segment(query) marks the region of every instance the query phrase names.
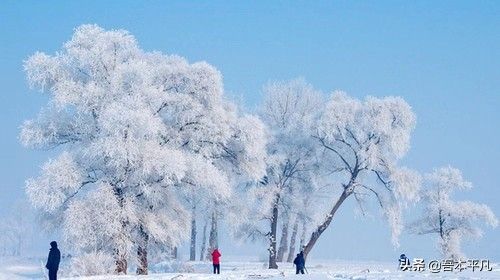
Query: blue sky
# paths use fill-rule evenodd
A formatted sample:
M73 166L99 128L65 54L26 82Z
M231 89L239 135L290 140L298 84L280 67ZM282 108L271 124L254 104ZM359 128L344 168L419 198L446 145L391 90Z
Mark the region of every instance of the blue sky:
M496 1L379 1L272 1L197 2L153 1L3 1L0 5L0 72L1 98L0 123L2 130L0 141L0 214L7 212L12 202L23 197L23 186L26 179L37 174L39 167L51 153L24 149L18 142L19 127L23 120L34 117L47 98L28 89L22 69L22 61L38 50L53 54L69 39L75 26L85 23L96 23L107 29L127 29L134 35L144 49L178 54L192 61L206 60L223 72L226 91L251 110L259 103L261 86L269 80L302 77L324 92L341 89L356 97L394 95L401 95L411 104L417 115L418 122L412 142L412 148L404 163L423 172L448 164L462 169L466 178L474 183L476 189L457 196L488 204L500 216L498 177L500 173L500 123L500 3ZM342 207L338 216L313 254L317 258L394 260L403 250L411 257L436 257L432 237L403 236L400 249L392 249L388 228L378 221L376 212L373 219L355 218L352 201ZM500 260L500 229L486 229L484 237L477 243L464 247L470 256ZM242 246L241 253L263 251L264 247ZM230 241L222 241L229 251L234 250Z

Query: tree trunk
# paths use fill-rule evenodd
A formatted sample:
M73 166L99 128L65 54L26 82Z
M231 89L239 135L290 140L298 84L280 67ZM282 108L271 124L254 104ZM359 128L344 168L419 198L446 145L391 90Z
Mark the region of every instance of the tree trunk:
M148 265L147 248L149 239L149 235L145 232L142 226L140 226L139 231L139 239L137 252L138 262L138 266L136 272L137 275L147 275L148 273Z
M173 259L178 259L178 247L176 246L174 246L172 251L172 255Z
M283 262L285 253L288 249L288 234L289 220L287 217L287 219L283 221L280 243L278 250L277 258L277 262Z
M304 219L302 222L301 236L300 237L299 251L303 251L303 250L305 246L306 233L307 231L306 222Z
M211 255L213 251L217 248L218 248L218 233L217 214L215 209L212 214L211 222L211 226L209 238L209 245L207 253L207 260L211 260Z
M317 228L312 234L308 242L305 246L303 250L304 254L304 258L306 258L321 235L327 228L330 224L336 212L348 196L350 196L352 193L353 180L352 179L348 186L345 187L341 195L335 204L323 223L317 227Z
M288 253L287 262L291 263L293 261L295 252L295 246L298 229L298 219L296 219L296 220L293 227L292 232L290 243L289 251Z
M203 237L201 246L200 257L200 261L203 261L203 259L205 256L206 247L207 233L207 229L208 223L206 219L205 218L205 222L203 228Z
M444 220L442 216L442 209L439 209L439 233L442 240L444 240L444 229L443 231Z
M269 237L270 246L269 247L269 269L277 269L278 267L276 260L277 255L276 252L276 237L277 233L278 213L278 203L280 198L279 193L277 196L276 194L275 202L273 207L271 223L271 229Z
M118 248L116 248L115 251L115 262L116 266L115 271L118 274L127 274L128 265L127 261L127 257L126 253L122 251ZM124 201L122 188L114 187L113 190L114 194L117 198L119 205L120 209L124 207L123 202ZM122 218L121 221L121 226L123 231L126 231L123 229L125 229L127 225L127 221Z
M196 238L197 234L196 223L196 207L197 206L193 205L192 210L191 228L191 232L190 251L190 261L195 261L196 259Z
M128 266L127 260L125 254L124 254L117 249L116 251L115 249L115 261L116 267L115 272L118 274L127 274L127 270Z

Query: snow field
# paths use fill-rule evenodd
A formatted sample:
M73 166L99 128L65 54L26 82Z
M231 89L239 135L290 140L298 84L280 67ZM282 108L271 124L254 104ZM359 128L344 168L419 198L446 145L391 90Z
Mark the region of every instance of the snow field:
M309 274L303 275L295 275L294 267L288 263L279 263L279 270L268 270L264 262L241 262L235 261L222 263L220 276L211 274L211 264L202 262L195 262L189 263L194 269L195 273L152 273L146 276L126 275L122 276L110 275L83 277L62 277L58 279L87 280L122 280L133 279L156 280L200 280L223 279L233 280L246 279L311 279L315 280L332 279L342 280L347 279L353 280L370 279L376 280L389 279L457 279L463 280L472 279L500 279L500 269L498 264L492 264L493 271L487 272L477 272L467 271L451 273L407 272L398 271L396 263L356 261L336 261L314 262L307 266ZM7 280L44 279L36 259L28 259L26 260L12 260L0 263L0 280Z

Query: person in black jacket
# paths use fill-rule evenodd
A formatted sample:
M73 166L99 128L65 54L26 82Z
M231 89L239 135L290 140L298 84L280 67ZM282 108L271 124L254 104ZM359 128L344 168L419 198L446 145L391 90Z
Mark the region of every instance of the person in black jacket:
M57 280L57 273L59 266L61 255L59 250L57 247L57 241L53 241L49 244L51 245L51 249L50 249L47 262L46 267L49 271L49 280Z
M305 259L303 253L304 252L299 252L301 253L297 254L296 258L295 258L293 263L295 264L296 268L296 274L299 274L299 272L302 274L304 274L305 264Z
M409 270L411 266L409 260L405 254L401 254L399 260L399 266L400 270L405 271Z

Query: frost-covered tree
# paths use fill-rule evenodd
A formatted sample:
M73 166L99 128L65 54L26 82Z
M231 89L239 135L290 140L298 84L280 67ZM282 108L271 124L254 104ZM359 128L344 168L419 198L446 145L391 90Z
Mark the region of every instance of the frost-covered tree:
M499 222L489 207L483 204L474 203L470 201L453 201L451 197L454 191L467 190L472 188L472 184L464 179L460 170L449 166L437 169L425 176L425 189L422 197L423 207L423 212L422 217L413 222L409 227L410 231L417 234L434 234L438 235L438 243L443 257L457 260L464 257L460 247L463 239L475 240L483 236L479 226L481 222L491 226L496 227Z
M209 217L208 217L205 215L204 214L203 221L202 236L201 240L200 251L200 255L199 260L201 261L205 260L205 259L207 255L207 233L208 223Z
M295 201L305 195L313 195L313 193L303 193L304 188L313 182L314 174L317 170L315 139L311 138L312 125L317 115L317 109L321 104L321 95L302 79L289 81L271 83L264 87L264 100L261 110L261 117L267 126L271 135L267 150L269 155L266 174L261 183L255 186L248 192L253 203L246 204L256 208L249 215L250 219L244 228L248 235L257 234L261 236L265 236L269 244L269 268L278 268L276 261L281 261L287 246L289 221L288 217L293 216ZM280 209L284 218L281 224L282 240L281 248L278 253L277 247L279 218ZM269 223L262 229L261 220L265 220Z
M208 211L211 220L209 244L207 254L210 254L217 242L218 220L221 216L217 209L222 207L231 194L231 187L241 180L257 180L263 176L265 169L265 146L267 141L263 124L258 118L250 115L239 115L235 105L223 99L222 77L218 71L204 64L196 64L190 69L181 66L179 72L163 76L167 83L169 92L183 97L164 101L159 112L165 119L169 120L175 115L175 120L172 125L180 137L176 140L177 144L181 149L202 159L216 170L223 171L223 184L227 190L223 196L220 192L203 192L196 189L199 184L204 184L205 176L211 176L201 170L190 171L182 182L190 191L186 198L192 213L191 230L190 259L195 260L196 230L196 218ZM189 79L180 79L179 75L186 75Z
M339 208L347 198L354 197L360 204L367 195L372 195L383 210L392 230L392 237L393 243L397 243L397 238L402 228L401 219L401 210L407 201L414 201L418 199L419 177L417 173L398 165L398 161L404 156L409 148L411 133L415 125L415 117L410 107L401 97L388 97L382 98L368 97L363 101L352 98L341 92L336 92L326 104L316 126L316 130L313 136L323 151L323 159L325 168L340 182L340 195L330 206L327 214L313 229L312 233L305 246L304 251L306 257L324 231L328 228Z
M294 206L296 211L292 211L292 215L295 216L292 229L288 253L287 262L293 262L296 253L304 248L306 240L305 239L307 234L310 233L310 228L317 220L317 213L320 212L322 207L317 207L325 204L323 200L326 196L328 198L330 197L326 194L330 188L329 184L320 184L315 180L310 180L307 184L302 186L300 190L301 194L299 198L295 200Z
M222 218L223 209L232 196L221 197L201 191L197 188L192 186L187 188L189 192L184 200L191 211L190 245L190 254L189 261L196 261L196 252L198 239L202 240L201 256L200 260L211 260L211 253L218 245L218 223ZM198 220L207 221L204 229L202 238L198 238ZM207 237L207 229L209 231ZM207 240L208 242L208 249L207 247Z
M17 201L6 215L1 218L0 229L0 255L6 255L19 256L24 254L26 249L31 243L33 234L35 229L34 224L35 220L32 210L24 200L22 201Z
M84 25L77 28L71 40L66 43L61 51L52 56L37 52L24 63L30 85L50 94L50 102L34 120L26 121L22 127L21 140L28 147L47 149L57 147L61 155L43 165L41 176L27 181L26 192L33 205L39 209L52 227L62 226L65 240L77 250L84 252L106 252L114 255L118 273L126 273L128 260L135 254L138 265L137 274L147 274L148 261L148 248L162 246L175 246L185 239L189 228L190 214L178 198L188 184L218 197L226 197L231 193L229 173L243 174L255 178L261 177L264 170L263 160L265 141L262 125L257 118L239 114L234 105L224 99L221 74L205 62L190 64L182 57L144 52L139 48L134 37L124 30L106 31L95 25Z

